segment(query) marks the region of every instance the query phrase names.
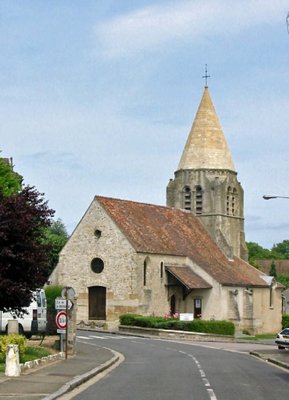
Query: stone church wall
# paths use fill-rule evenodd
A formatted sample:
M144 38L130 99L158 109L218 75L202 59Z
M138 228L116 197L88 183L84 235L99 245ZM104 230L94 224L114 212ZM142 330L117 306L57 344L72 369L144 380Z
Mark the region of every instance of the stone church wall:
M127 312L135 312L138 308L139 302L135 277L137 274L137 261L135 251L124 236L95 200L91 205L73 233L69 241L66 245L61 253L59 262L51 278L52 283L71 286L75 289L78 297L78 309L77 322L83 321L88 322L88 288L94 286L102 286L106 288L106 305L107 313L106 317L107 321L118 321L118 315ZM102 273L96 273L91 270L91 261L96 257L100 258L104 262L104 267Z

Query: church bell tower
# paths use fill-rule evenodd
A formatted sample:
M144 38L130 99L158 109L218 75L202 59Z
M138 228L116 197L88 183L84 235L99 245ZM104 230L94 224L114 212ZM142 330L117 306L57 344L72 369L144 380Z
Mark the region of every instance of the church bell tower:
M167 206L178 208L191 212L201 220L213 238L229 259L237 256L247 260L247 250L245 242L243 200L243 189L237 179L237 175L231 154L209 93L208 87L206 84L204 92L175 175L174 179L171 179L167 187Z

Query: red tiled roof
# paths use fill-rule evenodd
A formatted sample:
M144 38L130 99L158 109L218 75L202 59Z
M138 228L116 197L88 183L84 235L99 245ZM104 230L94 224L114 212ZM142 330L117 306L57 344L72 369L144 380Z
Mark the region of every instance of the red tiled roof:
M261 278L262 273L241 259L236 258L230 262L213 240L200 221L190 212L172 208L104 197L100 196L94 197L102 206L108 214L121 230L137 252L183 256L187 256L208 273L216 280L223 285L268 286L265 281Z
M189 266L172 266L166 265L165 267L167 271L168 271L175 277L188 289L207 289L212 288L212 286L202 278L193 271L192 270Z

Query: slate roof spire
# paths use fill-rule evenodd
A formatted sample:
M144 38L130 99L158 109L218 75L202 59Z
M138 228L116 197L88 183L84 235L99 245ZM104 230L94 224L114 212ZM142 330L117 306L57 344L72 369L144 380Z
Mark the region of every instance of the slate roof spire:
M211 98L209 92L208 86L205 86L203 95L190 132L177 170L202 169L223 169L235 172L235 168L228 145L223 132Z

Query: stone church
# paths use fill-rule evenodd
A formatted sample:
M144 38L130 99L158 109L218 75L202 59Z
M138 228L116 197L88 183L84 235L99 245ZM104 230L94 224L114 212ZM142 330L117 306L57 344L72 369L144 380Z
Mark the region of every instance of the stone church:
M98 196L94 198L60 255L60 260L51 277L51 283L70 286L75 289L78 300L77 322L115 327L119 324L118 316L126 312L147 315L159 315L179 313L193 313L195 318L225 320L233 321L239 331L245 330L254 333L275 332L281 328L281 286L271 277L248 264L244 230L243 190L237 178L237 173L224 135L208 90L206 86L176 172L167 187L167 207Z

